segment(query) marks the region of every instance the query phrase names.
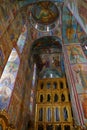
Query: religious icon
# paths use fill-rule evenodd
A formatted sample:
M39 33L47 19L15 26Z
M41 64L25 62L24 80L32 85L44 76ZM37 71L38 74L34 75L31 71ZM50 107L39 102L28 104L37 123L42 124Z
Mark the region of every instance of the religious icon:
M84 55L80 46L72 45L73 46L69 46L67 47L70 60L70 62L74 64L83 62L87 62L87 61Z
M56 19L59 15L57 8L54 6L54 4L48 1L44 2L45 1L41 2L38 2L38 3L35 7L33 14L33 15L35 19L36 21L37 19L37 22L45 24L47 24L52 23L55 19L56 21Z

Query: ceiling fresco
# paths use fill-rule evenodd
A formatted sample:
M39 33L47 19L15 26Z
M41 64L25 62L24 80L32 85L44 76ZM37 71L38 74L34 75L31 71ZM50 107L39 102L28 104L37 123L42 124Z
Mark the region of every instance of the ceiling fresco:
M39 38L37 35L36 41L34 38L34 41L32 45L31 52L32 57L33 55L34 63L36 63L37 68L38 68L37 72L39 76L44 77L41 75L46 74L44 75L48 77L51 75L48 73L52 73L52 71L49 71L48 67L49 68L54 70L54 69L58 71L59 72L54 74L56 75L57 74L61 76L63 76L63 75L65 71L64 67L64 63L62 53L62 40L61 40L63 37L63 43L66 45L78 43L80 44L81 40L84 38L85 32L84 32L82 27L79 24L76 19L72 14L69 9L64 6L65 7L61 8L63 14L60 20L60 26L57 27L60 29L60 33L62 31L61 35L61 39L56 36L47 36ZM34 5L32 9L33 11L33 16L36 21L41 24L45 25L49 23L50 26L50 22L41 20L45 18L45 14L43 12L40 20L40 13L43 9L45 4L45 2L38 2L38 3ZM46 4L48 4L48 7L45 8L49 11L51 11L51 8L48 8L51 3L47 2ZM53 4L52 3L52 8L55 11ZM33 28L33 32L35 32L37 30ZM39 9L36 11L34 10L36 10L39 5ZM44 71L47 70L47 73ZM59 14L61 12L60 10ZM48 21L50 19L49 17ZM47 14L46 15L47 17ZM78 48L77 49L78 51Z
M43 78L51 77L52 79L53 75L55 77L62 77L64 73L64 67L63 62L65 62L61 59L63 59L62 52L62 43L60 39L58 37L54 36L53 37L51 36L47 36L40 38L33 42L33 44L31 50L31 57L33 57L33 62L36 63L38 77L39 75L41 79L42 78L44 74L46 76Z
M32 7L30 11L31 13L30 18L30 22L33 27L37 30L39 30L46 33L46 32L50 32L49 31L54 29L59 22L58 22L60 18L60 15L59 8L57 8L56 4L53 3L55 2L47 1L39 1L41 2L36 2L36 3L32 5Z
M55 36L51 37L53 36L47 36L43 37L39 39L37 39L37 40L33 42L31 50L31 52L35 53L39 53L40 55L40 51L42 53L50 53L48 54L55 52L62 52L62 45L61 47L62 44L61 39Z
M33 6L32 11L32 15L34 19L37 23L44 24L48 25L54 22L58 19L59 15L59 13L58 9L54 3L49 1L44 1L46 2L39 2Z

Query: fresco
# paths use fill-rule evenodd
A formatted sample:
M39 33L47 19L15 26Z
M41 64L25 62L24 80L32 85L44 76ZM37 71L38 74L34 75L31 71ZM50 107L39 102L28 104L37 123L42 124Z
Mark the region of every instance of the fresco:
M79 42L82 43L83 41L84 36L86 35L82 27L78 24L77 25L77 33Z
M68 45L70 46L67 45L66 47L69 58L70 62L70 64L84 63L87 63L87 60L84 54L80 45L72 44L74 45Z
M47 68L56 68L60 70L60 62L61 62L60 59L60 54L57 54L56 53L52 54L48 55L50 54L42 54L41 56L43 67L42 71L43 70ZM62 71L60 71L60 72L61 72Z
M1 6L1 8L3 19L4 23L3 23L5 27L7 27L13 19L13 15L10 9L10 7L9 2L3 2L3 4L1 4L0 8Z
M22 29L22 31L18 39L17 44L17 45L19 49L20 53L22 53L23 48L25 44L27 37L27 26L25 24Z
M72 79L71 68L71 67L68 61L69 59L66 52L67 51L64 51L64 60L65 62L64 61L66 75L67 79L68 87L69 87L71 100L72 106L73 115L75 115L73 117L76 124L80 125L80 120L78 110L77 101L76 103L77 97L74 95L76 95L75 92L77 91L74 91L75 86L73 85L75 85L74 80L74 76ZM64 45L64 50L65 50L65 47ZM72 80L73 78L73 82Z
M0 11L0 39L2 35L5 30L5 27L3 27L3 17L1 12L1 8Z
M3 68L4 62L4 57L5 59L2 46L0 44L0 69Z
M18 38L20 33L21 33L22 29L22 18L19 12L16 17L12 23L11 26L10 25L7 29L9 36L10 41L8 41L12 43L12 46L16 47Z
M6 62L11 50L11 44L9 44L10 42L9 41L9 37L6 31L3 36L0 40L0 43L2 47L4 55L5 55L5 57L4 61ZM7 48L9 47L9 49ZM7 50L8 49L8 52Z
M17 74L19 66L20 61L17 53L15 49L13 49L11 53L7 63L5 67L2 75L0 81L0 109L6 109L8 107L11 96L14 86L15 81Z
M63 8L63 13L62 20L63 24L62 31L65 45L66 44L73 43L77 43L78 42L77 31L77 23L74 17L74 15L73 17L71 13L67 8Z
M76 85L77 93L85 93L87 90L87 68L86 70L87 66L86 64L76 64L71 66L72 68L74 80Z
M12 13L14 17L16 16L19 8L17 3L15 1L9 0L10 1L10 5L11 9L10 7Z
M30 29L30 39L34 41L35 40L38 38L38 33L32 26Z
M9 35L10 42L12 45L13 46L14 46L15 48L18 37L18 33L15 33L14 29L14 25L13 24L10 26L9 27L7 30Z
M87 1L85 0L82 1L80 0L80 2L78 2L78 10L80 16L82 16L80 17L84 19L85 24L87 24L87 18L86 20L87 15L86 11L87 13L87 6L86 8L87 4Z
M53 22L55 22L55 20L59 17L59 13L57 7L50 1L51 2L47 1L44 2L45 1L43 1L41 2L39 2L33 6L32 11L32 15L35 20L36 21L42 24L49 24Z
M87 93L82 93L78 95L81 107L84 121L86 124L87 120Z
M11 105L10 105L8 110L9 118L12 124L14 124L16 126L18 119L19 119L20 109L21 104L19 99L18 98L14 93L12 96L11 103ZM15 105L16 103L16 107Z
M80 2L82 7L82 3L85 1L82 2L82 0L79 0L79 2L75 1L70 1L72 2L68 3L68 8L72 13L76 19L79 24L80 24L86 34L87 32L87 28L85 23L83 19L80 15L79 11L78 10L78 5ZM80 10L85 10L83 8Z
M80 104L79 108L80 107L81 108L81 112L83 116L84 123L86 123L87 121L87 64L73 64L75 65L71 65L72 73L73 73L74 83L76 87L76 90Z

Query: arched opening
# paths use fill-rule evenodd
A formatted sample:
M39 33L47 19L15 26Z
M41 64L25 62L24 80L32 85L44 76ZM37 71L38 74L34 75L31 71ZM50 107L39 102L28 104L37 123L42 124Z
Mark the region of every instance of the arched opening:
M62 126L61 123L65 122L69 123L70 121L72 125L72 117L70 118L69 119L68 110L71 114L71 109L67 110L69 108L66 106L70 105L70 100L66 100L69 94L68 93L68 88L66 83L66 79L64 71L63 55L62 50L61 40L57 37L55 36L46 36L41 38L40 38L33 42L31 49L31 54L30 52L31 57L30 62L34 64L36 64L36 74L37 78L36 91L37 98L36 103L35 124L35 129L41 129L41 128L45 130L45 129L47 130L55 128L55 130L65 128L63 124ZM43 122L45 123L42 125L44 126L40 126ZM39 121L41 121L42 122L40 125L40 122ZM39 115L38 112L38 108L39 110ZM39 96L40 94L40 98L38 98ZM39 120L38 122L38 118ZM56 123L53 123L54 122ZM45 128L42 128L43 127Z

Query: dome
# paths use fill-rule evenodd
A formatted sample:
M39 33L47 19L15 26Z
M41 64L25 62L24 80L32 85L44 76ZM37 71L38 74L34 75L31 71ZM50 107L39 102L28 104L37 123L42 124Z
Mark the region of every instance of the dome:
M31 24L37 29L43 31L48 31L52 29L56 26L56 22L58 21L59 17L59 10L55 4L53 2L49 1L39 1L41 2L36 2L36 4L34 4L31 10L31 19L30 17L31 21Z

